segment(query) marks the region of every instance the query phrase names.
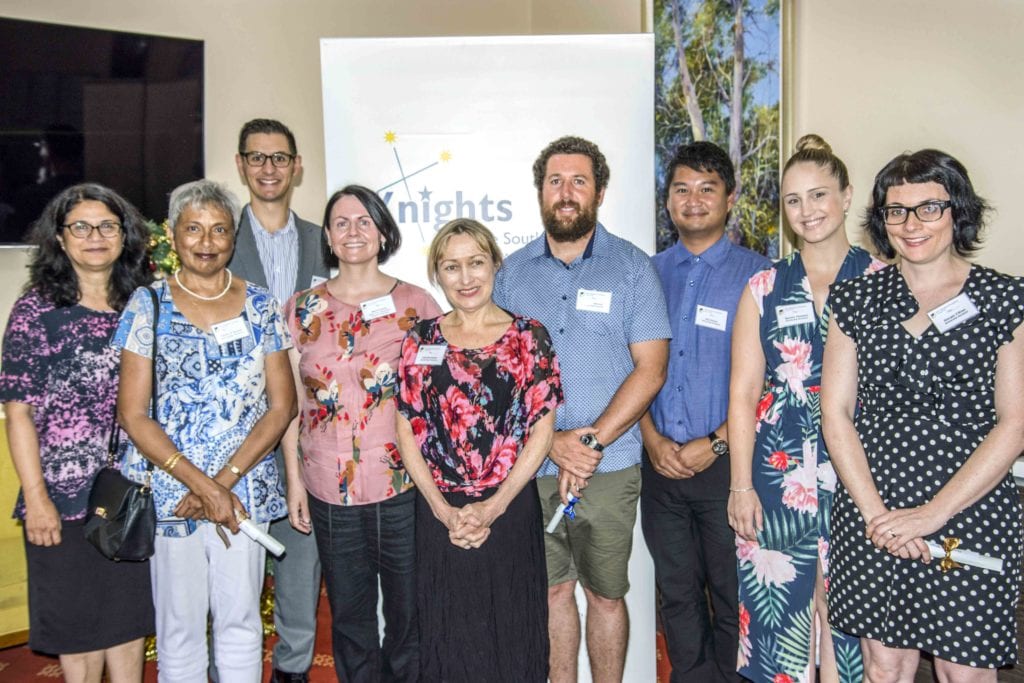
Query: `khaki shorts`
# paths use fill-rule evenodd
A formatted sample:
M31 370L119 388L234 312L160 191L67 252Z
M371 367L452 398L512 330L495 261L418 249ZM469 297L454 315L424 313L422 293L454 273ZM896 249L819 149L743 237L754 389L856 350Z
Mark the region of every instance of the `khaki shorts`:
M575 505L576 519L564 518L553 534L544 533L549 587L575 579L593 593L608 599L624 598L629 589L628 568L641 483L640 466L636 465L616 472L595 474L589 481L581 501ZM557 476L537 477L537 482L545 523L550 520L560 502Z

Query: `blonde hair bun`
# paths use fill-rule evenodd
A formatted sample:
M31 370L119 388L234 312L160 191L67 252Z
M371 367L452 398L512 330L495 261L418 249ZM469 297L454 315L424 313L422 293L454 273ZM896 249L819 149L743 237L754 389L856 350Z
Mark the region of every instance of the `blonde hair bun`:
M833 154L831 146L819 135L813 133L802 136L797 142L795 149L798 153L805 150L820 150L831 156Z

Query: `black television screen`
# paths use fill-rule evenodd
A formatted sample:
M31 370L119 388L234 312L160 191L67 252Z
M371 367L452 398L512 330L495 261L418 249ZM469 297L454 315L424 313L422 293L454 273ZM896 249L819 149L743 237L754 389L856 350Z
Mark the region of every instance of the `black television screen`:
M129 199L146 217L161 221L166 214L167 194L177 185L203 176L203 41L191 40L0 18L0 243L20 243L50 198L66 186L84 180L105 184Z

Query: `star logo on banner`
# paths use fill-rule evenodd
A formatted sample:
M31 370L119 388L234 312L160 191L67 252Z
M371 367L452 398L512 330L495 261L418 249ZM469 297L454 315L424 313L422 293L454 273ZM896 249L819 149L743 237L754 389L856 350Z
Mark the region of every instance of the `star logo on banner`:
M452 154L447 150L442 150L439 156L439 161L435 161L409 173L405 172L397 145L398 137L397 133L391 129L384 132L384 140L387 144L391 145L398 170L399 178L376 190L378 194L391 187L400 184L404 187L407 199L413 201L412 192L409 186L408 180L413 177L430 169L443 162L449 162L452 158ZM422 223L417 217L417 224L422 242L426 242ZM424 200L429 200L430 192L425 185L423 190L419 193Z

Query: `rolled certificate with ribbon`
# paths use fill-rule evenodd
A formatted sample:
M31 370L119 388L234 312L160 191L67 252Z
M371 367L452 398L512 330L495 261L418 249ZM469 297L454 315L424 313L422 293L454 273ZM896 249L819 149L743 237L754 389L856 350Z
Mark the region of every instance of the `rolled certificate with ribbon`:
M546 533L553 533L564 516L570 519L575 519L575 513L574 506L582 499L571 494L569 496L569 503L560 503L546 528Z
M283 555L286 549L284 545L254 524L244 513L236 510L236 516L239 521L239 529L252 540L262 546L269 552L276 557Z
M953 537L948 537L943 539L942 545L931 541L926 542L932 557L942 559L938 566L943 573L964 565L1003 573L1003 559L995 558L959 548L960 539Z

